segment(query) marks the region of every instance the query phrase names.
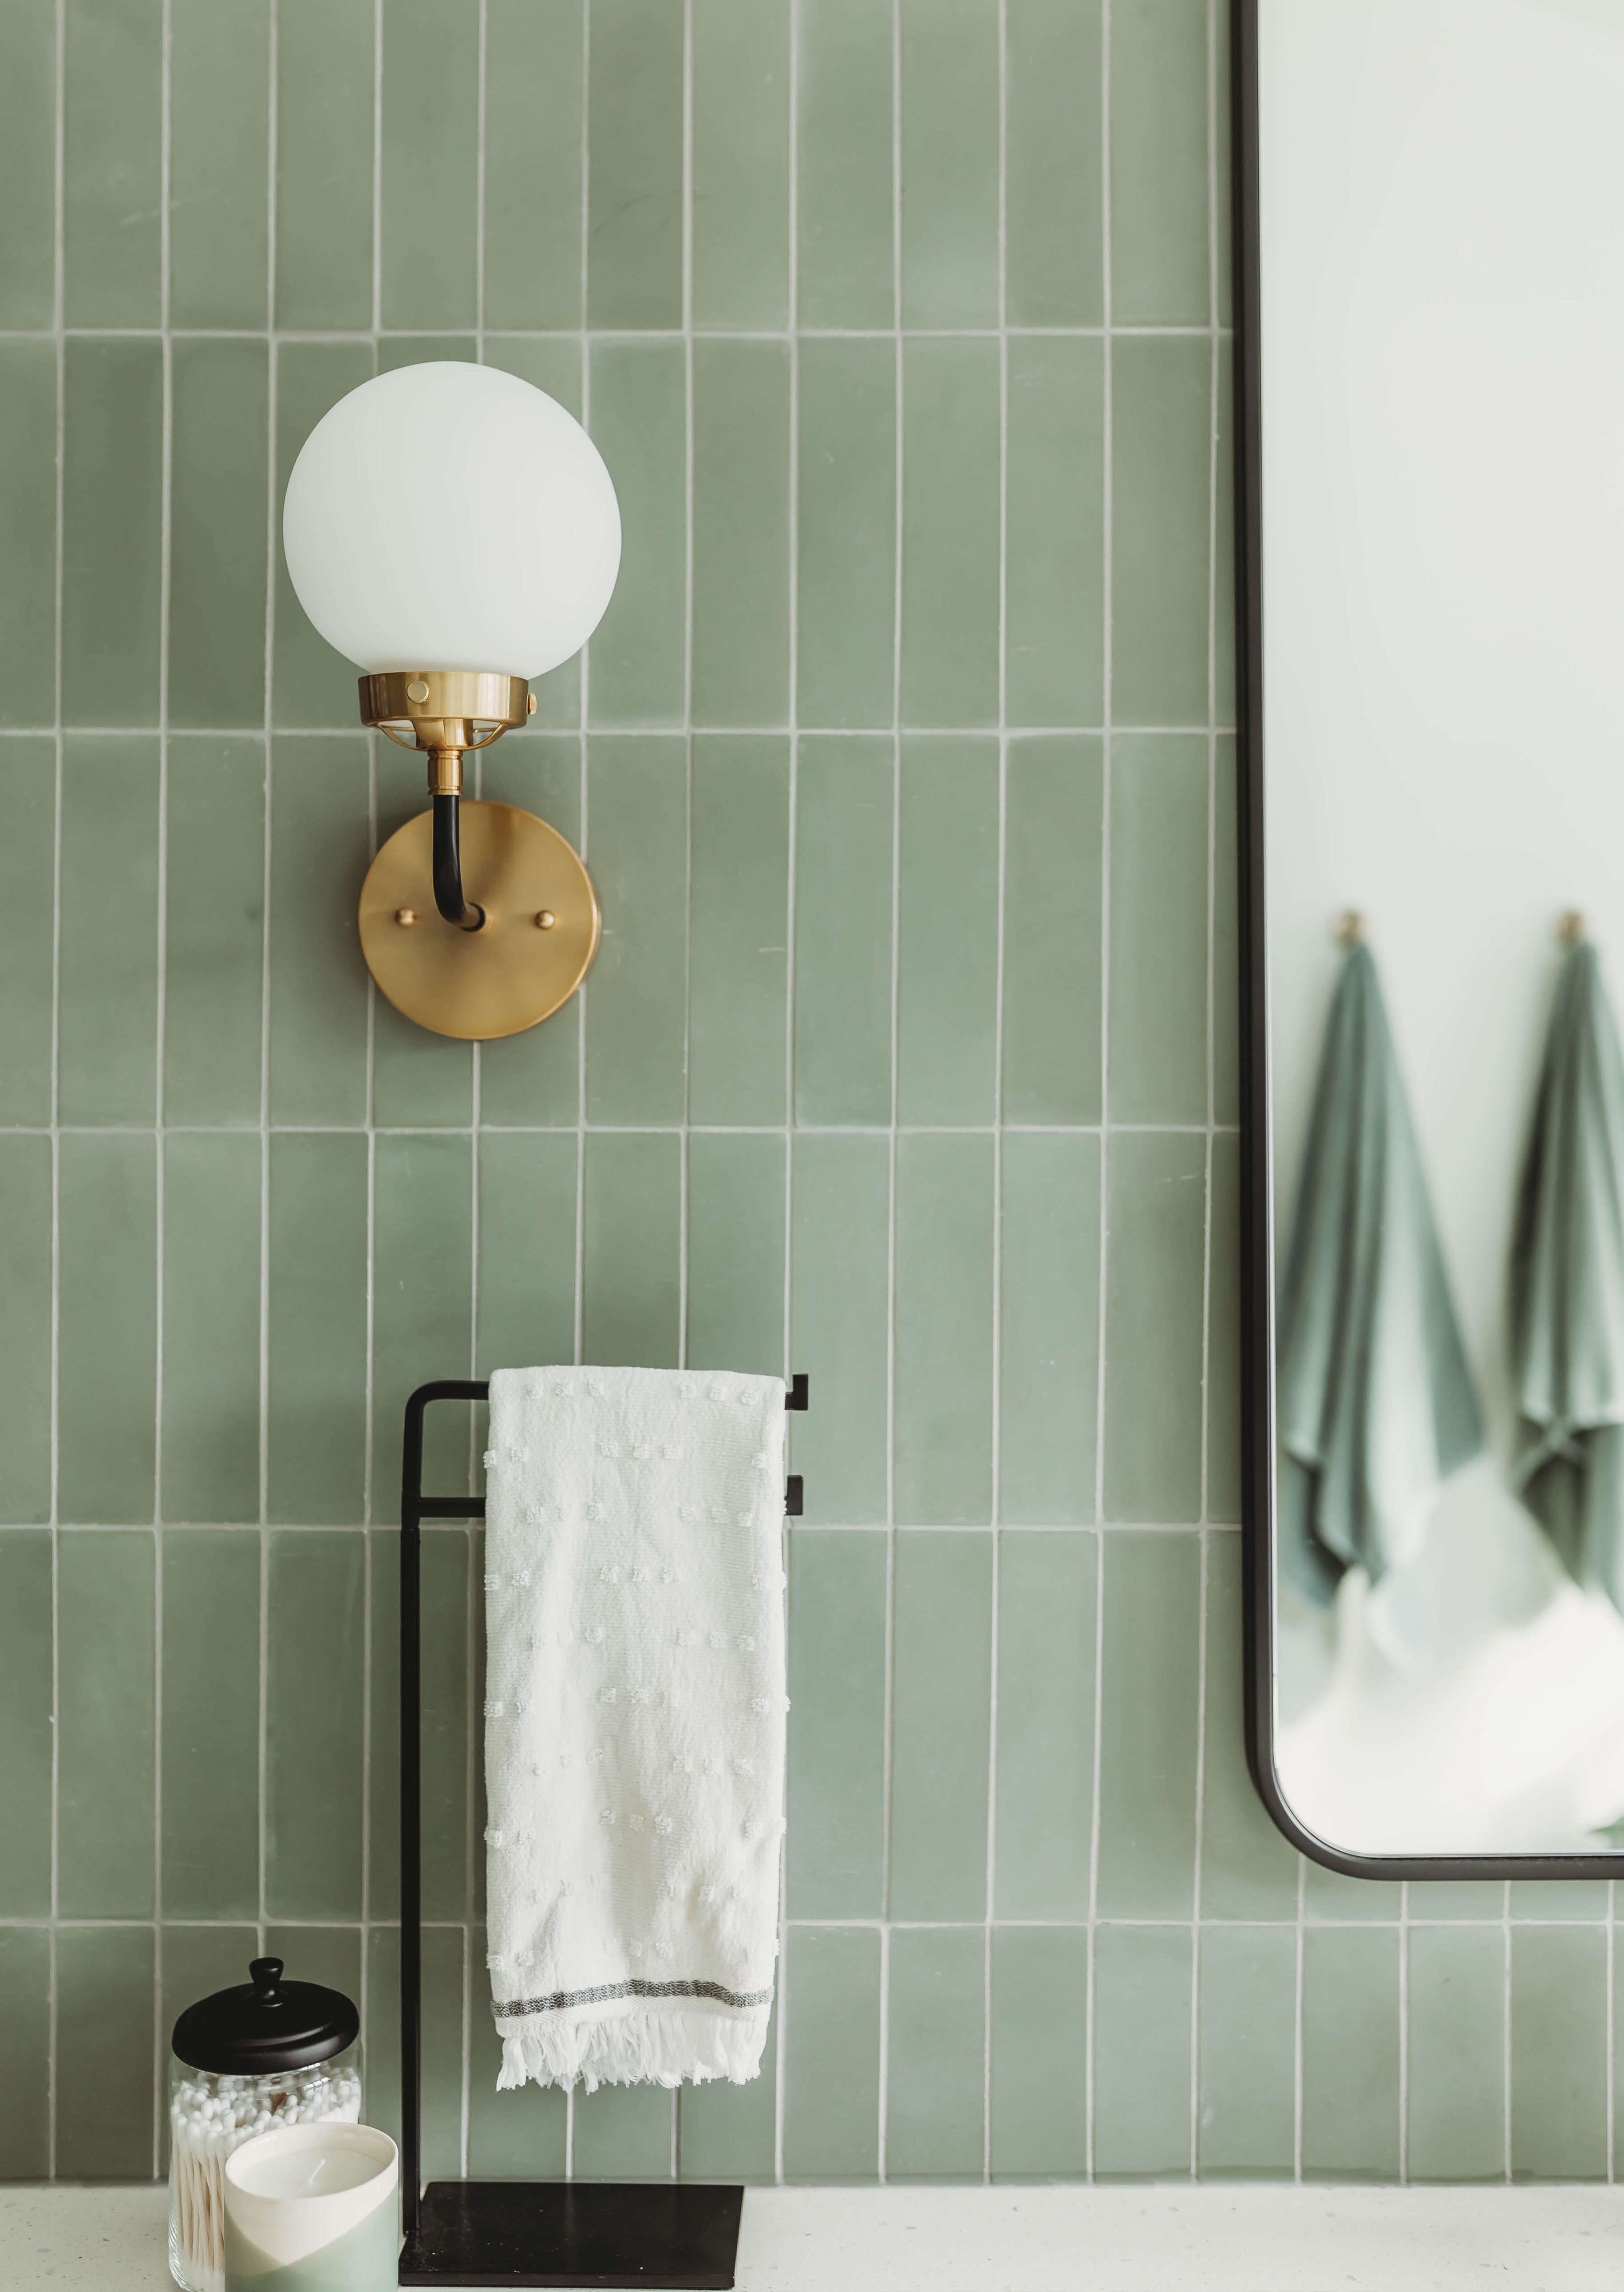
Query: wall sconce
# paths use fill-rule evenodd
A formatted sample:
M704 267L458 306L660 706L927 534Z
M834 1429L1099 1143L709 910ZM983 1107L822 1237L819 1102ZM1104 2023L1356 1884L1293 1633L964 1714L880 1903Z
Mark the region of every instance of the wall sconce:
M563 407L522 380L489 367L434 361L378 376L341 399L309 435L290 476L284 504L283 545L295 593L319 634L358 666L361 722L427 756L431 810L412 819L379 849L361 890L358 928L366 963L383 995L409 1019L442 1035L484 1041L519 1032L551 1014L577 989L596 952L601 922L590 876L571 845L543 820L508 804L462 799L462 756L523 724L535 706L528 683L577 653L605 612L618 573L622 532L613 482L591 440Z

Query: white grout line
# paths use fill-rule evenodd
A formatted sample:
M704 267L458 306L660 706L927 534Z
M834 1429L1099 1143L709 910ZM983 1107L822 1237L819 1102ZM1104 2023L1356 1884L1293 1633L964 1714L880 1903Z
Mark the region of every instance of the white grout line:
M64 765L62 671L64 572L65 369L65 0L56 0L54 29L53 315L55 353L53 631L52 641L53 781L52 1017L50 1058L51 1172L50 1485L52 1689L47 2043L47 2175L55 2180L58 2139L59 1921L60 1910L61 1678L60 1490L60 1065L61 941L61 863Z

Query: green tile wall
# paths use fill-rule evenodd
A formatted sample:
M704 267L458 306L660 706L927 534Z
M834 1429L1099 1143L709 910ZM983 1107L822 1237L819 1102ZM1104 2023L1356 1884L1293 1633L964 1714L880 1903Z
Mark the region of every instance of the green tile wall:
M792 1711L785 1944L768 2076L742 2092L495 2095L468 1773L478 1552L460 1527L430 1531L426 1659L428 2151L434 2170L763 2179L1603 2175L1615 2061L1606 1890L1366 1888L1300 1868L1251 1794L1240 1739L1228 348L1220 0L11 0L0 133L0 1303L10 1399L0 1446L0 2175L140 2177L158 2167L154 2028L259 1943L363 1997L379 2121L398 2122L393 1485L401 1398L416 1379L543 1356L808 1370L815 1408L792 1428L808 1511L790 1534ZM540 809L588 851L608 931L587 993L536 1034L472 1052L413 1030L373 997L353 944L353 897L374 840L421 803L415 772L356 729L352 675L302 620L269 514L312 423L369 374L430 356L485 359L580 409L615 472L626 532L621 586L588 657L544 682L535 730L483 759L483 791ZM465 1486L470 1440L446 1426L432 1469Z

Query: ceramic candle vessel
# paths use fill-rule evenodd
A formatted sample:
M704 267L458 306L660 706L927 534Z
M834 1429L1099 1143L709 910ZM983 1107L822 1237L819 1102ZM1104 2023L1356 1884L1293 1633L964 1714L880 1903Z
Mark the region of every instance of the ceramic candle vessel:
M224 2177L225 2292L395 2292L399 2243L398 2204L398 2165L396 2145L387 2135L366 2126L330 2122L296 2125L256 2136L227 2159Z

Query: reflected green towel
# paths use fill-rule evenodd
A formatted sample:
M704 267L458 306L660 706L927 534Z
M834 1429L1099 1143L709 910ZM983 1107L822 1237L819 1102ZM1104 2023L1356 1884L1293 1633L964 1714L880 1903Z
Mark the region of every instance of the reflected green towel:
M1424 1174L1373 959L1365 947L1349 950L1334 1000L1316 1086L1290 1253L1282 1296L1278 1411L1283 1460L1280 1497L1280 1547L1282 1573L1312 1602L1328 1605L1346 1569L1363 1565L1373 1586L1416 1556L1443 1481L1483 1449L1481 1417L1452 1304Z
M1572 948L1560 972L1520 1195L1512 1263L1512 1336L1520 1418L1514 1480L1576 1582L1602 1590L1624 1611L1624 1060L1595 947L1581 941Z

